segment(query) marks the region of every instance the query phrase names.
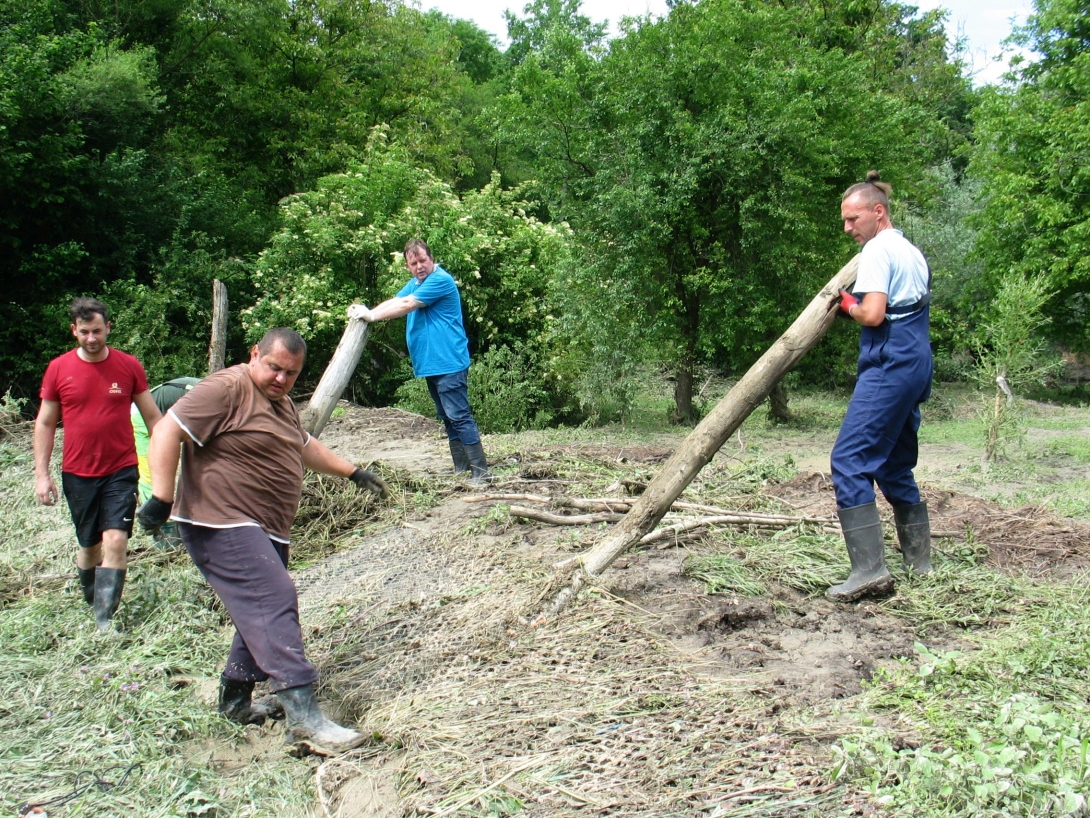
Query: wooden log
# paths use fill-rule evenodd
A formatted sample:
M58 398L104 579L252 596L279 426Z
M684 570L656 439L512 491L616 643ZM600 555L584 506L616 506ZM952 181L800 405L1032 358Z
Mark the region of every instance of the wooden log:
M694 430L664 465L623 520L602 540L587 552L580 561L582 572L591 578L599 575L618 557L652 531L681 493L741 424L768 395L774 386L828 330L836 316L840 290L855 281L858 257L853 257L820 291L789 328L746 373ZM570 586L553 601L552 612L560 610L581 587L585 578L577 571Z
M228 295L226 287L220 280L215 279L213 283L213 313L208 362L208 375L221 370L225 367L225 355L228 324Z
M361 319L349 319L341 339L316 389L307 405L299 414L304 427L311 434L318 438L329 419L336 404L340 399L355 370L367 341L369 324Z

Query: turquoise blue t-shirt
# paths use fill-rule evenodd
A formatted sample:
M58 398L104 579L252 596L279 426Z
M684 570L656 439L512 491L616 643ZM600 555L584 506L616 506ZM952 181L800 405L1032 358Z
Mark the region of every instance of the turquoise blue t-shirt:
M464 329L460 297L456 283L450 274L437 265L432 273L419 283L414 276L397 294L398 297L412 296L426 305L406 315L406 338L415 377L425 377L456 373L468 368L470 361L467 336Z

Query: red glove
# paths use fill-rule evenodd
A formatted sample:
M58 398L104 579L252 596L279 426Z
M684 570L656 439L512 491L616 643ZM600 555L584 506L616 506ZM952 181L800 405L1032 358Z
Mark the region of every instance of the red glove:
M841 298L839 306L842 311L850 316L850 311L853 306L859 305L859 300L851 294L845 290L841 289L840 291Z

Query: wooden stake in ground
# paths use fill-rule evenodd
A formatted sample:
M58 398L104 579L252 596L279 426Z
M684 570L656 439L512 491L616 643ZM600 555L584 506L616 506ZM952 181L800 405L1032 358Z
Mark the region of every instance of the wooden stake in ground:
M358 363L367 342L369 324L361 319L350 318L334 354L309 402L300 414L303 425L313 436L318 437L329 419L333 409L343 393Z
M755 408L765 400L775 385L825 333L836 317L840 290L855 281L858 257L854 257L826 284L790 327L749 370L694 430L665 464L626 516L607 536L580 558L581 571L576 573L571 584L553 601L552 612L560 610L582 586L584 579L598 575L623 553L638 542L654 528L693 479Z
M225 358L226 338L228 326L228 296L226 286L216 278L213 283L213 313L208 365L208 375L225 368Z

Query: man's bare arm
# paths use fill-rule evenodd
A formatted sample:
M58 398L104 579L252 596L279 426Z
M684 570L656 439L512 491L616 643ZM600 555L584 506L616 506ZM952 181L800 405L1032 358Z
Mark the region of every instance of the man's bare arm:
M177 469L180 457L180 446L186 436L184 431L169 413L157 423L149 444L148 462L152 480L152 495L166 502L172 502L174 498Z
M306 468L324 474L342 477L350 477L357 467L349 461L334 453L317 439L312 436L303 450L303 463Z
M55 435L61 412L59 402L43 400L35 421L33 439L35 478L35 492L38 502L47 505L53 505L59 498L59 493L50 473L50 463L55 443Z

